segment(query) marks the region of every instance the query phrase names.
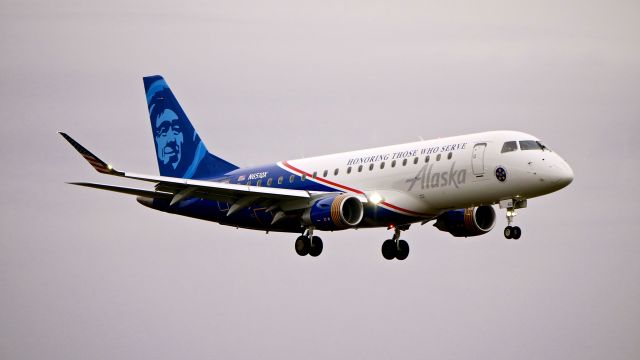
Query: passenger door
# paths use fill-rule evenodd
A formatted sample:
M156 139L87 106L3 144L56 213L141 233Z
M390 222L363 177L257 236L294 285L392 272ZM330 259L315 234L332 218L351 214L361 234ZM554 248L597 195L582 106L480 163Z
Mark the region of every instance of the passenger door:
M476 177L480 177L484 176L484 155L487 143L476 143L473 149L472 156L472 168L473 172Z

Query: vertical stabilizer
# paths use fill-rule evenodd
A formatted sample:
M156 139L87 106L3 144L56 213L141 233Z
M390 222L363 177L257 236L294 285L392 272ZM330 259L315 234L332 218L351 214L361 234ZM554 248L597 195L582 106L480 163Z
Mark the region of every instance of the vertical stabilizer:
M210 153L179 104L165 80L160 76L143 77L157 159L160 175L181 178L193 178L197 179L217 177L238 168L238 167Z

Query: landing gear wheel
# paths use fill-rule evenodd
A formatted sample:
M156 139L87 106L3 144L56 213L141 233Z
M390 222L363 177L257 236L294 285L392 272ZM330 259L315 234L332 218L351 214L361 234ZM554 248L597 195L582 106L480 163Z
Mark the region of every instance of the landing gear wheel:
M394 259L396 255L396 250L397 250L395 242L393 240L389 239L389 240L384 241L382 245L382 254L385 259L390 260Z
M323 243L320 237L316 236L313 236L311 240L310 246L308 252L310 256L315 257L319 256L322 252L323 248Z
M304 236L300 236L296 239L295 244L295 250L297 254L301 256L305 256L309 254L310 246L310 242L308 237Z
M404 240L400 240L398 241L396 257L399 260L404 260L408 257L410 249L408 243Z
M521 229L517 226L516 226L512 228L512 239L518 240L521 236Z
M514 231L513 227L509 226L506 226L504 230L504 235L506 239L511 239L513 237Z

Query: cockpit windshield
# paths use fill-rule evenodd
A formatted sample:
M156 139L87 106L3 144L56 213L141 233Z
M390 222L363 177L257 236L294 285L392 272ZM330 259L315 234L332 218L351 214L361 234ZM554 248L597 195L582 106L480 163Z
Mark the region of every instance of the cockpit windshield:
M525 140L527 141L519 141L521 150L549 150L548 148L539 141L529 140Z
M518 149L517 142L515 141L507 141L509 142L505 142L501 151L501 153L503 153L515 151Z
M537 144L541 147L543 151L545 150L549 151L553 151L552 150L541 142L539 141L537 141Z
M539 141L533 140L524 140L520 141L508 141L504 143L502 148L501 153L513 152L518 150L518 142L520 150L534 150L551 151L550 149Z

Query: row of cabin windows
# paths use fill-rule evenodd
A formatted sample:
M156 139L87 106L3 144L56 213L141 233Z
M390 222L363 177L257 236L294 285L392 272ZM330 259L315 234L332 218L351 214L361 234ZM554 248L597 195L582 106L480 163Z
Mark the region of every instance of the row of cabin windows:
M281 176L277 178L277 183L280 185L284 183L284 178L285 177ZM271 186L273 183L273 178L268 178L266 182L266 186ZM289 179L289 183L293 183L295 180L295 175L290 175L288 181ZM256 186L262 186L262 179L261 179L256 182ZM303 181L307 178L303 175L300 180ZM246 185L251 185L251 181L250 180L246 182Z
M375 166L376 165L372 163L368 165L369 172L370 171L374 170ZM419 157L414 157L412 161L414 165L419 163ZM356 168L358 172L362 172L364 168L364 165L360 165ZM351 174L353 169L350 165L346 170L346 174ZM392 168L396 166L398 161L392 160L390 165ZM428 163L431 158L428 154L424 159L424 163ZM406 166L408 163L408 159L402 159L402 166ZM335 168L333 172L334 176L337 176L339 173L339 168ZM386 164L384 161L379 164L379 168L384 169ZM450 152L446 155L448 160L452 159L452 152ZM442 154L436 154L436 161L440 161ZM323 177L327 177L329 171L324 169L323 173ZM317 171L312 174L313 179L317 177Z
M280 185L284 183L284 176L277 177L277 184ZM268 178L266 182L266 186L273 186L273 178ZM289 183L293 183L296 177L295 175L289 175ZM424 163L429 163L431 158L428 154L424 159ZM348 166L346 170L346 174L351 174L352 170L352 166ZM362 172L364 168L363 164L357 167L357 172ZM396 166L398 161L392 160L390 165L392 168ZM372 162L368 167L369 171L374 170L375 166ZM262 186L263 182L263 179L261 179L256 182L256 186ZM419 157L414 157L413 164L419 164ZM406 166L408 162L408 159L402 159L402 166ZM385 169L385 163L384 161L379 164L380 169ZM337 176L339 173L339 168L336 168L333 172L334 176ZM323 177L327 177L329 172L328 170L323 170ZM303 173L299 180L305 181L307 176ZM441 161L441 154L436 154L436 161ZM448 160L452 159L452 154L450 151L447 155ZM312 178L317 178L317 171L313 171ZM247 181L245 185L251 185L251 181Z

